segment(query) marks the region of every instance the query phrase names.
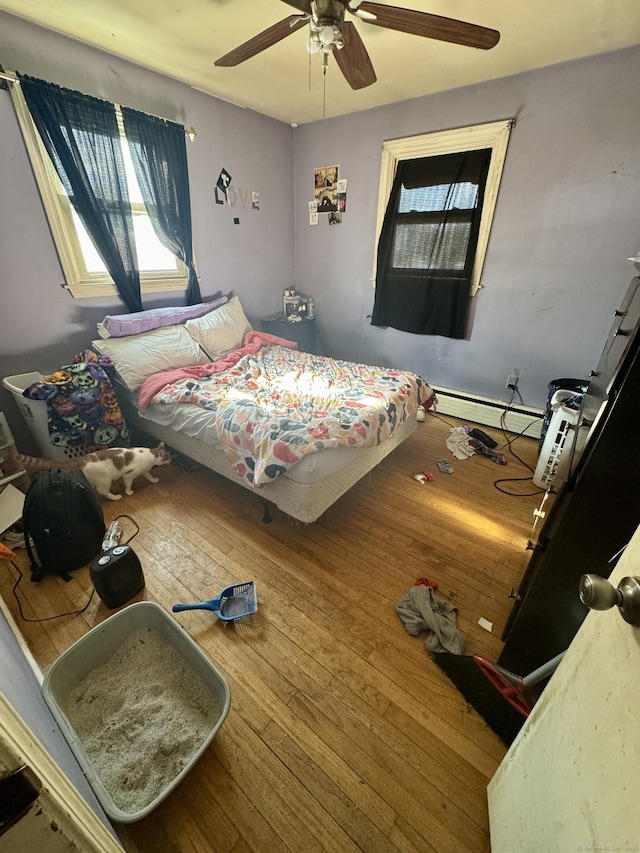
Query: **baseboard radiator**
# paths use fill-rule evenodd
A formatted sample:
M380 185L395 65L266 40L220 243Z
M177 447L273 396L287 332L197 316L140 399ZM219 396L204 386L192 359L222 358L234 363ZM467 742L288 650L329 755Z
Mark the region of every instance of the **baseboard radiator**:
M438 399L437 410L439 414L452 416L467 421L498 428L502 427L502 417L508 404L503 401L446 388L434 388ZM541 435L541 431L544 414L542 410L522 405L511 405L505 417L505 425L508 432L517 434L523 431L526 436L539 439Z

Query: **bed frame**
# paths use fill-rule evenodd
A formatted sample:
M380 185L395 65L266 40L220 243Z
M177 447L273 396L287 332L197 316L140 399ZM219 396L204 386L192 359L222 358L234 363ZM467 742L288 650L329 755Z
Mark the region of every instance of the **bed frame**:
M263 519L265 523L271 521L270 507L274 505L287 514L304 523L314 522L337 500L365 475L414 432L417 422L415 414L396 429L391 437L378 446L361 448L349 463L323 480L312 484L301 484L284 475L256 490L237 476L223 451L186 434L156 423L141 416L139 411L126 395L118 393L119 400L123 414L128 424L164 443L171 448L245 488L261 501L265 511Z

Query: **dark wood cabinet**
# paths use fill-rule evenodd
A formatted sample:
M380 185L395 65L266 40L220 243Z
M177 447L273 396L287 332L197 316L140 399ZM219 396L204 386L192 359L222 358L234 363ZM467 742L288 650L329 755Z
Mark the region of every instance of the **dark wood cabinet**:
M588 612L578 596L578 581L583 573L593 573L608 577L614 565L612 561L628 542L640 522L640 443L637 438L640 386L640 278L634 278L620 308L614 312L614 321L597 368L592 372L589 387L582 404L578 429L587 433L583 449L566 482L554 497L531 546L531 558L515 596L516 600L502 636L505 643L499 664L523 676L568 647Z

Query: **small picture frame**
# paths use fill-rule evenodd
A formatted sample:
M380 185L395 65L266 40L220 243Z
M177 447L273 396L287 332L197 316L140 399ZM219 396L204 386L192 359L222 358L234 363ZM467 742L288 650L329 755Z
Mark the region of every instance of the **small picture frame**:
M314 198L317 204L317 213L323 213L334 212L338 210L337 195L338 191L339 173L339 168L336 164L335 166L325 166L314 169Z

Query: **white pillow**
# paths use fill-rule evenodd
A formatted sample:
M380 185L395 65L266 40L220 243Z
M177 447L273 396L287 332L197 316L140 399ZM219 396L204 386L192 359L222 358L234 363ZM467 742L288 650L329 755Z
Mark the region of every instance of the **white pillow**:
M209 359L183 325L175 325L160 328L143 334L120 338L93 341L92 346L99 353L111 358L118 373L129 389L133 391L137 390L148 376L168 369L206 363Z
M184 324L187 331L193 338L206 352L212 362L243 346L245 334L253 329L243 311L238 297L233 297L229 302L212 312L201 317L189 320Z

